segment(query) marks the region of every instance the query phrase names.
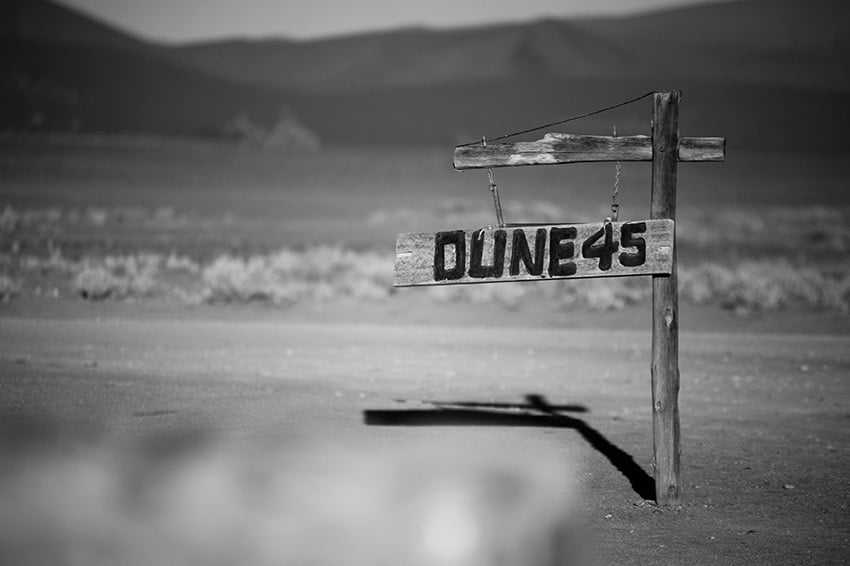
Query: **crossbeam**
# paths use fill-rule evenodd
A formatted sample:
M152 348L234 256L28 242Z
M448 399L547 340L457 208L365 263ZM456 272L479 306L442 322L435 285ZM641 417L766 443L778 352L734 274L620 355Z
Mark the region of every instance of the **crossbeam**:
M588 162L617 161L653 161L652 137L641 135L620 137L549 133L537 141L494 144L476 144L456 147L454 154L454 168L460 170L469 169ZM678 145L678 161L688 162L725 161L725 137L682 137Z

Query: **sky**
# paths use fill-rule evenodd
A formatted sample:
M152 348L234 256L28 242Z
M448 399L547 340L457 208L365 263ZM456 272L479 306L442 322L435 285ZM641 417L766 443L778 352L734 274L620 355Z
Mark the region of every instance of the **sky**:
M307 39L408 26L449 27L476 25L499 22L524 21L547 16L564 17L623 14L667 7L703 3L707 0L522 0L347 0L58 0L63 4L74 7L146 38L176 42L236 36L249 37L281 36L297 39Z

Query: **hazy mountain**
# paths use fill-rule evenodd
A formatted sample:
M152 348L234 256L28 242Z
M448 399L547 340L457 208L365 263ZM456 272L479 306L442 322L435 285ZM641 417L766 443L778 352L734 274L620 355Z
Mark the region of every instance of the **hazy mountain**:
M445 31L414 29L303 42L277 40L208 42L184 46L178 50L182 58L220 76L255 84L322 92L332 89L357 90L403 86L443 84L533 76L565 79L606 78L683 78L729 80L748 84L850 89L850 73L846 72L850 43L846 27L850 17L850 3L834 0L752 0L683 8L631 17L566 21L546 20L529 23Z
M270 40L209 42L175 47L148 43L46 0L5 0L0 11L0 128L113 131L217 135L237 116L269 126L285 107L328 143L452 143L491 136L614 103L649 90L679 88L685 91L681 130L687 135L727 135L731 147L850 148L846 107L850 97L850 37L845 31L850 5L834 0L753 0L706 5L626 17L537 22L453 30L408 29L311 41ZM570 131L609 132L614 122L623 133L648 131L648 101L640 110L632 109L570 125Z
M12 40L98 46L114 49L138 49L148 47L145 43L128 34L88 17L82 15L72 9L59 4L38 0L3 0L0 11L0 38L6 41Z
M169 48L145 42L60 5L42 0L3 0L0 9L0 129L114 132L140 132L160 134L219 134L225 121L248 109L264 116L273 116L286 102L283 93L236 84L179 61Z

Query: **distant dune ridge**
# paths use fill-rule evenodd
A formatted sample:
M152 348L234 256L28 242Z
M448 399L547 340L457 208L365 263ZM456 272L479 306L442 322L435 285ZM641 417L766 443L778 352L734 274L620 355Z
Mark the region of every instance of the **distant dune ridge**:
M0 10L0 130L35 131L131 132L148 134L222 136L235 119L246 119L271 133L284 113L325 143L454 143L502 133L603 106L654 89L683 88L685 95L681 129L691 135L726 135L734 146L794 149L847 149L850 145L846 105L850 98L850 37L846 32L850 4L835 0L750 0L710 4L627 17L553 20L449 30L406 29L317 40L227 40L181 45L158 44L139 39L53 2L42 0L6 0ZM570 125L570 131L607 134L614 122L623 133L647 133L648 109L632 109Z

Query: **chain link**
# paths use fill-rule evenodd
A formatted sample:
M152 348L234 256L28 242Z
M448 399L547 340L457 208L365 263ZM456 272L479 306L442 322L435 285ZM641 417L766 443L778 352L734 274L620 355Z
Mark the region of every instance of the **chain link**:
M621 170L621 163L616 160L615 167L615 174L614 187L612 195L611 213L611 218L614 223L618 221L619 208L620 206L617 201L619 193ZM613 135L616 139L617 135L616 126L613 127Z
M494 175L492 168L488 168L489 187L493 198L494 205L498 227L503 228L505 227L502 208L498 191L498 188L495 182ZM486 137L482 136L482 143L484 147L487 147L487 142Z

